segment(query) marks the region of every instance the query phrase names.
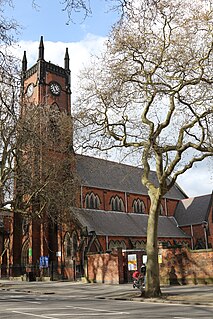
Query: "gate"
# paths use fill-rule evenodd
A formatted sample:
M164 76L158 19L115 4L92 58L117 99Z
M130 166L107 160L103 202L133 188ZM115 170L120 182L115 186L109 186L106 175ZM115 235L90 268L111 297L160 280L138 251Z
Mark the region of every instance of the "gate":
M122 250L123 255L124 273L124 282L129 283L133 282L132 281L132 276L135 270L139 270L144 262L145 264L146 262L146 251L143 249L129 249L125 250Z

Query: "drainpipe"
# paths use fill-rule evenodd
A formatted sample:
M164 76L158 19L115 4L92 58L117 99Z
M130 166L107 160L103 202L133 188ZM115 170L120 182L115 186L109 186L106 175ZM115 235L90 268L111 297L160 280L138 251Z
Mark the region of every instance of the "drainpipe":
M109 239L107 234L106 237L106 250L109 250Z
M190 225L191 231L191 238L192 236L191 241L192 251L194 249L193 236L194 238L193 231L193 227L194 226Z
M205 243L206 249L208 249L208 245L207 234L208 223L205 221L203 221L202 224L204 231Z
M127 197L127 193L125 191L125 211L128 212L128 206Z
M168 216L168 212L167 203L166 197L164 200L165 204L165 208L166 216Z
M80 197L80 203L82 209L83 207L83 189L81 184Z

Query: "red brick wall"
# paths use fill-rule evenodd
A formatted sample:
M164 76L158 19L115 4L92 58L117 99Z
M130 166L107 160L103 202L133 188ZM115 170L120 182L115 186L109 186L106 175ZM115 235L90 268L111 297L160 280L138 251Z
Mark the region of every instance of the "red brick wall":
M209 229L205 230L203 226L204 225L199 224L199 225L186 226L181 227L181 228L185 233L190 235L191 237L192 235L193 243L193 247L191 248L195 249L197 244L198 244L198 240L202 240L204 247L205 245L205 231L206 231L208 238L209 249L213 247L213 223L210 222L211 218L211 214L209 217Z
M178 201L178 200L167 199L166 201L167 209L167 215L170 216L174 216L175 209L177 205Z
M123 260L121 252L121 250L115 250L111 253L95 254L88 254L88 270L87 272L88 280L92 282L104 283L113 284L118 284L123 282L124 275L123 274Z
M33 95L29 98L27 98L27 102L29 101L33 103L39 103L48 105L52 105L53 103L57 103L58 107L59 105L60 110L67 111L67 109L70 114L70 98L68 94L67 96L66 89L66 82L64 77L50 72L46 72L45 77L45 82L48 84L52 81L54 81L58 82L61 86L62 90L59 96L55 96L51 94L49 89L49 85L42 85L43 86L38 85L37 80L38 75L39 74L35 73L26 80L25 79L24 88L24 93L29 83L34 83L34 91Z
M158 253L162 255L162 262L160 265L160 276L161 284L186 284L193 283L191 284L206 283L213 283L213 251L211 250L203 251L205 250L193 251L189 250L186 248L173 248L169 249L160 249Z
M162 262L160 265L160 279L161 285L184 284L197 284L202 283L204 284L213 283L213 250L205 251L191 251L186 248L179 248L163 249L159 249L159 253L162 257ZM124 268L127 273L127 258L122 256L121 250L115 250L110 254L106 253L100 254L88 254L88 280L94 282L116 284L123 283L128 274L124 274Z

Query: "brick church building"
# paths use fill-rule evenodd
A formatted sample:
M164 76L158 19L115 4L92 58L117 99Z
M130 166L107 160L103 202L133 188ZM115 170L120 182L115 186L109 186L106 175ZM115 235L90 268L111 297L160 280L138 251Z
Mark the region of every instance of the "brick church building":
M76 207L69 207L70 221L61 225L56 225L46 234L43 225L32 219L27 226L23 218L14 212L12 226L16 225L11 232L10 244L2 257L2 268L10 266L10 276L23 276L28 273L35 277L44 276L74 280L87 275L87 256L91 253L102 253L109 252L116 248L121 248L123 253L137 251L145 255L147 222L150 203L147 190L141 183L141 168L83 155L73 153L75 173L78 177L78 187L76 203ZM213 247L213 227L212 194L189 199L176 183L162 200L159 219L158 232L159 243L168 247L187 246L193 249L205 249ZM71 117L71 96L69 58L68 49L66 49L63 68L44 60L44 40L41 36L37 62L28 70L26 53L24 53L22 65L22 93L27 96L28 101L37 104L57 105L60 111ZM151 172L153 181L157 180L155 172Z

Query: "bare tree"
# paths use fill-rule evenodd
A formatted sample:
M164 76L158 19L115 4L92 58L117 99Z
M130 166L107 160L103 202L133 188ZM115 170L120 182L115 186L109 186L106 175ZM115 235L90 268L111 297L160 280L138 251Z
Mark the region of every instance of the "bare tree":
M84 19L91 15L92 13L91 7L90 4L90 0L62 0L63 10L67 12L68 18L68 23L73 20L72 15L73 17L73 14L81 12L83 15Z
M75 22L75 19L77 16L81 18L80 22L82 22L89 17L93 15L93 10L95 6L95 1L91 0L64 0L60 1L58 0L61 6L62 10L66 12L68 17L67 24ZM122 14L124 9L126 6L126 0L99 0L103 5L107 4L106 9L106 11L114 11L119 12ZM39 1L37 0L32 0L32 7L36 9L37 10L39 10Z
M114 28L106 44L106 52L93 65L82 72L79 85L79 97L76 103L76 132L80 131L82 146L100 150L108 150L115 147L120 148L124 147L133 152L137 152L141 159L142 169L142 182L147 188L151 203L147 231L147 275L146 296L157 296L161 295L159 277L157 228L160 204L162 198L176 182L178 176L184 173L196 163L213 155L212 143L213 111L212 101L213 91L213 42L212 38L213 24L213 0L196 1L182 0L173 1L169 0L145 0L141 1L125 1L123 18ZM150 179L150 168L155 168L158 182L155 186Z
M0 102L0 166L0 177L1 201L0 208L7 210L8 205L12 203L13 189L13 185L12 181L14 176L14 158L16 147L16 135L17 113L17 109L18 105L17 100L18 99L17 88L14 80L14 76L8 77L4 77L1 83Z
M14 141L15 133L15 129L17 117L19 93L18 86L19 88L19 81L17 65L17 59L9 54L7 49L15 40L14 36L17 32L18 26L16 22L10 19L7 19L4 15L4 6L11 1L4 0L0 0L0 137L1 135L0 144L0 209L8 204L7 202L11 194L11 183L9 182L11 178L13 170L12 166L14 149L15 145Z
M18 31L18 24L13 20L7 18L4 14L4 7L7 3L11 5L11 0L0 0L0 222L1 226L0 247L0 265L2 261L2 256L6 262L9 262L8 255L4 254L9 250L10 230L10 221L11 209L13 201L14 161L14 157L16 149L16 144L15 140L16 134L16 127L18 111L19 89L19 80L17 64L17 59L9 54L8 47L14 43L16 35Z
M17 163L16 167L17 173L16 191L17 197L17 209L21 214L31 218L40 218L43 222L47 217L54 223L62 223L67 221L67 207L74 206L78 187L77 179L75 175L75 166L72 145L72 122L70 116L62 112L47 105L42 106L26 104L24 114L23 113L19 121L17 144L18 148Z

